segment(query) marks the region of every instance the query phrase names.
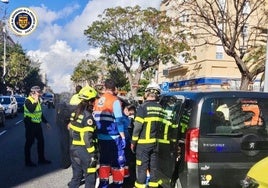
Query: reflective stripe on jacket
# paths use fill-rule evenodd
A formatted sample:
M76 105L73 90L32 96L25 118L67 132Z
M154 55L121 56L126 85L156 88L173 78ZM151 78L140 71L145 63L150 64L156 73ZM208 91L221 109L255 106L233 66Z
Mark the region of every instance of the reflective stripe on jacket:
M34 112L32 114L27 108L25 104L24 107L24 118L27 117L29 117L30 118L32 122L36 123L40 123L42 120L42 108L40 102L38 101L37 105ZM35 101L33 97L29 96L27 99L33 104Z
M163 126L164 121L165 113L161 105L155 101L145 101L142 105L141 104L137 110L137 111L134 124L134 128L132 138L132 142L136 142L140 144L147 144L154 143L158 140L157 139L159 133L159 129Z
M94 111L94 118L96 122L97 128L98 138L101 139L113 139L119 136L119 132L117 128L117 124L115 122L115 118L113 112L113 105L116 100L118 100L118 98L112 94L110 93L105 93L95 102Z
M85 146L88 152L91 153L95 151L95 139L96 139L94 134L95 130L95 123L93 117L86 112L82 113L84 114L80 114L76 120L74 119L75 115L75 113L72 113L71 116L70 121L71 119L70 126L70 130L72 142L73 145L81 146Z

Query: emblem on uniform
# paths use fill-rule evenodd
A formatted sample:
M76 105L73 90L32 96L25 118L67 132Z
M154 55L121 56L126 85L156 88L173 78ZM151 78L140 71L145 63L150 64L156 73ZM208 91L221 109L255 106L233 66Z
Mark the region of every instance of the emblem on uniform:
M9 19L9 23L10 27L15 34L22 36L27 35L31 33L36 29L37 25L37 17L35 13L30 9L25 7L22 7L15 9L11 14Z
M92 119L88 119L87 122L88 125L93 125L93 120Z

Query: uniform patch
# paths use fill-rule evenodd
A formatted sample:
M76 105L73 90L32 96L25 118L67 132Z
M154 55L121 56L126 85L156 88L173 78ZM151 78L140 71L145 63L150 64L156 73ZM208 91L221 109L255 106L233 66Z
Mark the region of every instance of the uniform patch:
M93 120L92 119L88 119L87 122L88 125L93 125Z

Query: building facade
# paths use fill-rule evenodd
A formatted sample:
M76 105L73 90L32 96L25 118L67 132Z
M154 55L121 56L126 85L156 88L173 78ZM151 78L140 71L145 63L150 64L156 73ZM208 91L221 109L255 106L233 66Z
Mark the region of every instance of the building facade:
M220 41L217 37L212 36L208 36L207 41L214 41L210 43L208 42L204 43L204 40L199 38L189 38L188 43L191 47L191 52L181 52L184 53L189 53L196 58L188 61L184 61L183 54L178 58L181 63L177 65L165 64L166 65L160 64L157 73L157 80L164 91L191 90L239 90L240 86L241 74L234 59L226 54ZM168 16L180 19L181 22L190 29L192 34L200 35L200 30L194 25L198 22L193 19L191 12L187 12L185 8L178 6L181 0L164 0L160 6L160 10L165 11ZM238 39L241 40L239 50L243 50L247 44L247 34L250 24L245 23L242 37ZM249 90L259 91L263 89L260 85L260 77L257 77L254 82L249 84ZM222 0L218 2L227 4L227 0ZM245 14L246 16L249 7L245 7Z

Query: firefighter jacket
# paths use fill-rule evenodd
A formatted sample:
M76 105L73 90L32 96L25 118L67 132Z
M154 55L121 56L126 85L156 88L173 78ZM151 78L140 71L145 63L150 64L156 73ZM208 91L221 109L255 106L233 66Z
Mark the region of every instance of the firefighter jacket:
M112 140L117 138L120 136L119 131L122 132L124 131L123 128L123 124L119 122L116 121L116 118L114 114L114 102L118 100L118 98L112 94L110 93L105 93L95 102L94 109L94 118L96 122L97 128L98 139L105 140ZM122 110L120 105L120 109L116 109L121 112ZM119 124L122 125L120 129Z
M45 117L43 116L42 109L40 102L35 103L34 98L31 96L30 96L25 100L24 109L24 119L25 123L40 123L42 122L47 123L47 121Z
M75 113L72 113L71 116L70 121L71 119L70 126L70 135L72 142L71 144L74 145L81 146L85 146L88 152L91 153L92 153L96 151L96 137L95 128L96 130L95 122L93 118L92 114L85 110L82 114L78 115L78 119L74 119L75 115Z
M158 102L154 101L145 101L143 104L138 107L136 115L134 124L134 128L132 136L132 144L136 145L137 143L140 144L149 144L156 143L159 131L159 128L163 126L164 121L165 113L162 107Z

